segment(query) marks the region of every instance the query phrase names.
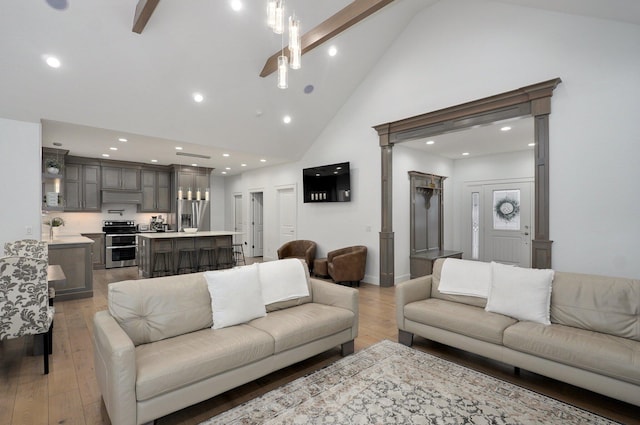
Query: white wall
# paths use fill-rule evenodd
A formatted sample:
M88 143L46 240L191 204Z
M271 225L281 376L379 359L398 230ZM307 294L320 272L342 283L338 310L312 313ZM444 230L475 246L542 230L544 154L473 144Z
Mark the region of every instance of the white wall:
M554 92L550 128L550 218L554 268L558 270L636 277L640 276L640 262L635 260L640 232L640 197L636 196L640 172L637 161L640 151L640 128L634 123L640 91L640 55L635 54L640 43L640 26L537 10L488 1L466 0L447 0L426 9L415 18L345 104L299 163L255 172L229 180L226 191L227 201L234 191L246 192L249 187L271 188L276 184L298 183L300 193L301 167L351 160L354 171L353 203L337 205L300 205L298 237L318 240L321 254L338 246L358 243L370 247L366 281L378 283L378 233L380 229L380 152L377 135L371 126L432 111L558 77L564 81ZM408 250L399 221L404 213L402 193L394 193L394 226L397 275L403 276ZM266 249L273 256L277 247L271 246ZM265 205L273 195L265 196Z
M33 123L17 121L0 118L0 182L0 197L2 204L0 208L0 252L3 252L4 243L8 241L29 238L40 239L41 225L41 183L42 179L41 158L41 129L39 123ZM27 227L31 227L31 234L27 233Z

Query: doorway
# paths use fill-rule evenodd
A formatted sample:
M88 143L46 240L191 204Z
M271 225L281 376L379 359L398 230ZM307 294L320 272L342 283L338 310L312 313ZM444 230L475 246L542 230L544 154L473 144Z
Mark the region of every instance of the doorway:
M264 228L263 207L263 192L250 192L251 206L251 227L250 231L251 239L251 257L263 257L263 251Z
M278 224L278 247L282 246L285 243L296 239L297 227L296 190L295 186L284 186L277 189Z
M468 183L465 187L461 228L463 229L463 246L464 258L486 262L493 261L527 268L531 267L531 252L533 204L533 180L516 180L507 182Z

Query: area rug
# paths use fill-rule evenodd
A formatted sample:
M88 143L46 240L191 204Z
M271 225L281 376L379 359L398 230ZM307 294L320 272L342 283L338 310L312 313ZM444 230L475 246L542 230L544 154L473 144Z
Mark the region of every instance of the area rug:
M560 424L564 425L605 424L617 423L556 400L397 343L385 340L355 354L344 358L324 368L205 421L201 425L234 424L477 424Z

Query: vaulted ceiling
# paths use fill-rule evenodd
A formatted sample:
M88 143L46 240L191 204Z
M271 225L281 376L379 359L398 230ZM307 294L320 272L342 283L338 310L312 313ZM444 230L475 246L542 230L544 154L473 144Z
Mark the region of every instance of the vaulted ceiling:
M43 123L43 147L59 143L75 155L96 156L106 153L113 159L146 161L157 159L160 164L193 162L175 155L175 146L212 158L196 160L200 165L215 167L217 172L229 167L228 174L299 159L415 15L440 0L396 0L331 40L304 55L302 69L290 72L289 89L276 89L275 73L263 78L259 76L267 58L282 47L282 38L268 30L265 21L266 0L243 0L242 10L234 11L227 0L160 1L141 35L131 31L137 0L3 0L0 15L0 52L3 56L0 68L0 117ZM503 0L506 3L640 23L639 1L631 0ZM301 19L304 33L349 4L349 0L288 0L285 5ZM47 55L58 56L61 67L53 70L44 61ZM196 104L192 97L196 91L204 96L204 101ZM328 46L336 46L338 54L331 58L327 53ZM282 123L285 115L292 117L289 124ZM127 139L127 143L117 142L120 136Z

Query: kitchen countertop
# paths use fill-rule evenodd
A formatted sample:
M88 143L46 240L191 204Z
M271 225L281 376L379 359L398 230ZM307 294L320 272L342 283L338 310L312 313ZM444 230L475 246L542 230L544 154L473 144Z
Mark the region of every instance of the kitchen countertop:
M235 235L244 234L242 232L226 231L199 231L194 233L180 232L167 232L145 233L140 233L137 235L144 238L153 239L160 239L179 238L200 237L223 236L231 236Z
M91 244L95 242L91 239L80 235L61 235L55 236L53 240L49 240L48 237L41 239L49 244L49 245L54 246L68 245L77 244Z

